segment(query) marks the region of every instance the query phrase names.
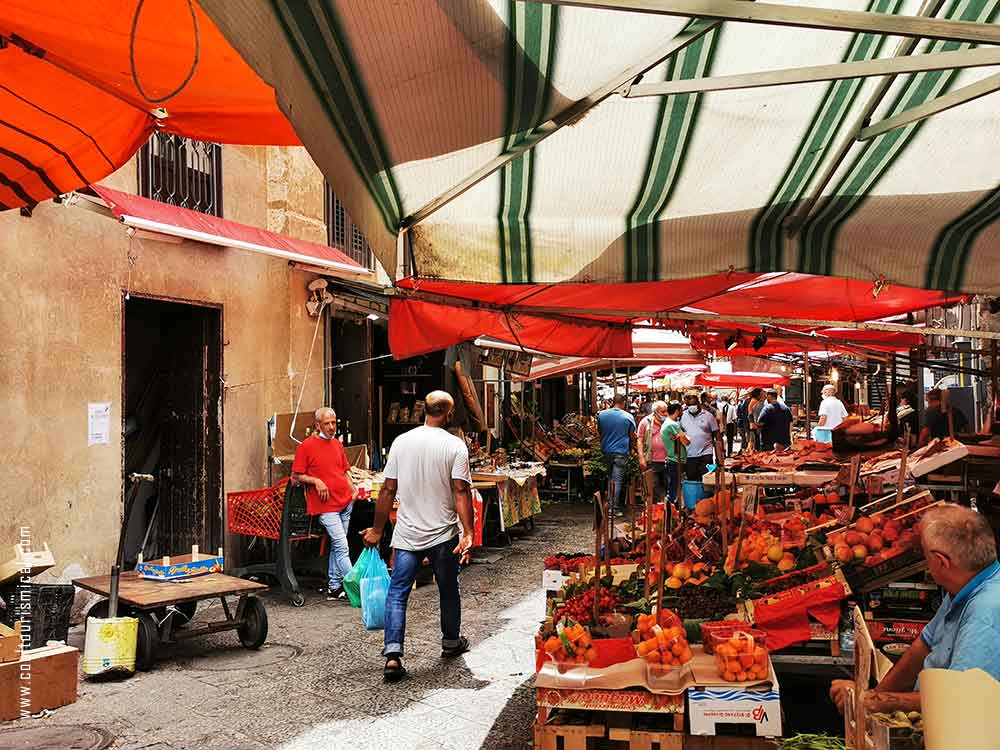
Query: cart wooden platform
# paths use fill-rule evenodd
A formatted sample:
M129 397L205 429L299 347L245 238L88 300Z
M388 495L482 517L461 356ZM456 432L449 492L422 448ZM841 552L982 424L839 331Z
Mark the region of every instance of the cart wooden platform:
M269 588L260 583L217 573L174 581L155 581L140 577L133 571L121 573L119 584L119 614L138 618L136 663L137 669L146 670L152 666L158 646L202 635L229 630L235 630L243 647L257 649L266 641L268 625L265 607L253 593ZM198 601L217 598L221 601L225 619L189 628L182 627L193 618ZM102 575L72 580L75 586L105 597L110 596L110 575ZM108 599L103 599L90 609L88 617L108 617ZM234 613L230 607L226 596L239 596Z

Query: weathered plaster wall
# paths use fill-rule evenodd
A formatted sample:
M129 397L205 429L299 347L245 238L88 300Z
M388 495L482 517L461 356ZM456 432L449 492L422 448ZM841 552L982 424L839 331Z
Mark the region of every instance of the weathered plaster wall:
M272 413L287 411L298 391L316 321L305 313L306 287L313 275L291 269L285 261L248 252L187 242L179 244L127 238L123 225L82 208L45 202L28 219L8 211L0 214L0 329L3 343L0 361L0 433L5 437L5 485L0 492L0 561L26 525L36 546L48 541L58 561L48 578L59 579L108 571L116 548L121 512L121 420L122 292L223 305L224 338L224 491L261 486L265 480L265 421ZM225 217L323 243L323 180L303 149L225 147L223 163ZM87 403L96 401L112 402L112 439L109 445L87 447ZM315 371L309 377L302 408L314 408L322 402L323 377ZM104 181L115 189L136 190L134 161ZM323 367L323 329L319 330L312 368Z

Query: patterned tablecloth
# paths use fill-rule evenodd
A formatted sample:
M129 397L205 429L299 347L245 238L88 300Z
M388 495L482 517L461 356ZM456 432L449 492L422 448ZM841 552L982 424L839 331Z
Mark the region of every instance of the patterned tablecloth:
M501 529L504 530L528 518L541 512L541 506L536 476L524 479L522 483L512 478L497 484L499 494L500 506Z

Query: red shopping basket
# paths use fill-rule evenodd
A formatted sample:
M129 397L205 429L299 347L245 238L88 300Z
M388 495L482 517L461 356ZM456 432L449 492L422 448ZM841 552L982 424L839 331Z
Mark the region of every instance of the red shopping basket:
M288 479L283 479L272 487L227 493L227 506L228 528L231 533L273 540L280 539L282 519ZM313 532L311 517L296 512L290 523L289 541L295 541L316 538L325 538L325 534Z

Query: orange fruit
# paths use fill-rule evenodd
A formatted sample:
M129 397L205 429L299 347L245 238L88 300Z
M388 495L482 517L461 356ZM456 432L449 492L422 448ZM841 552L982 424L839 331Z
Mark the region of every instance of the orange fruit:
M747 673L743 671L741 671L736 674L736 681L740 682L744 682L748 680Z
M679 660L681 664L686 663L691 660L692 656L692 652L689 646L686 643L682 652L679 656Z
M754 663L754 655L747 653L741 653L738 658L741 666L745 669L748 669L752 667Z
M723 680L730 682L735 682L737 678L737 675L730 671L726 671L723 675Z
M687 644L680 640L676 640L671 647L671 653L675 656L680 656L683 652L686 647L687 649Z

